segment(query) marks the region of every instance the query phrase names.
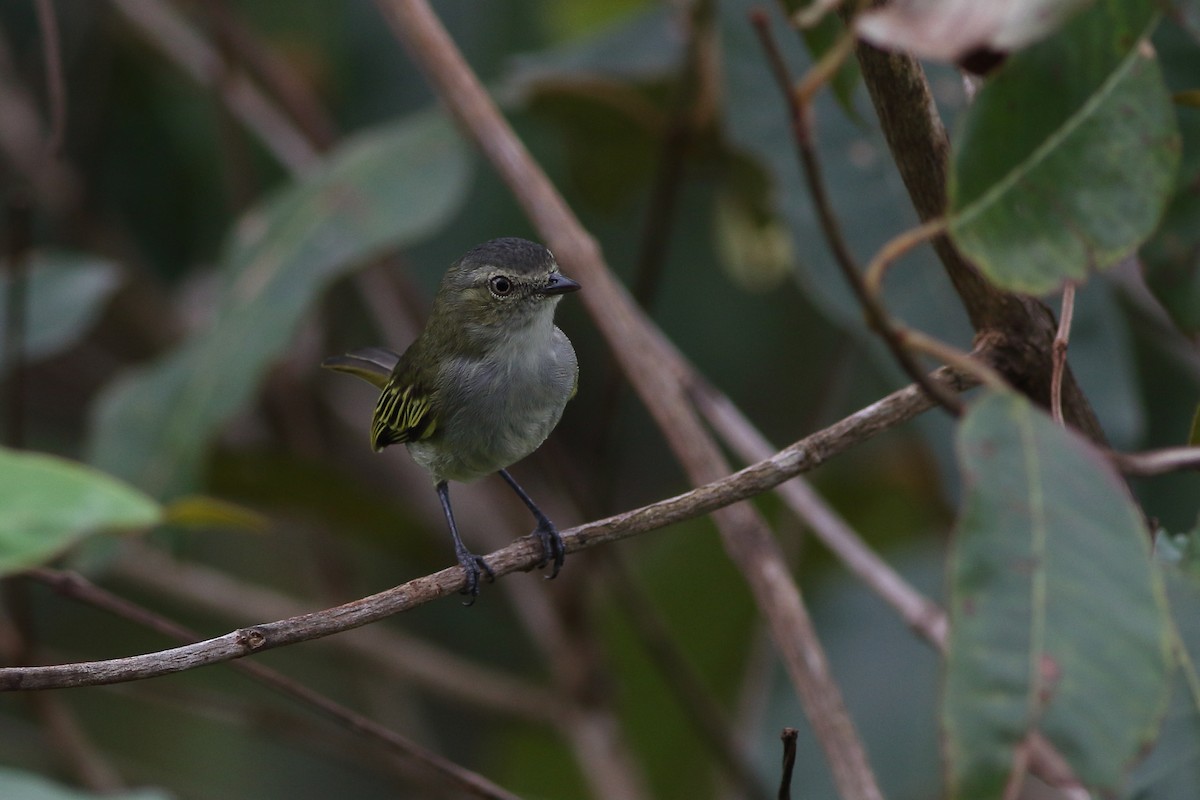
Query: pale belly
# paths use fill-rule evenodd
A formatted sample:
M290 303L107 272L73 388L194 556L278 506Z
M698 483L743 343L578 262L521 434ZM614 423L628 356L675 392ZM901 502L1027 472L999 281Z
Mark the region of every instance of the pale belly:
M529 455L542 444L559 421L565 406L574 390L577 368L574 352L565 336L558 331L550 345L521 359L496 359L488 361L458 362L449 370L444 385L444 422L430 439L407 444L414 459L431 473L435 480L471 481L505 468Z

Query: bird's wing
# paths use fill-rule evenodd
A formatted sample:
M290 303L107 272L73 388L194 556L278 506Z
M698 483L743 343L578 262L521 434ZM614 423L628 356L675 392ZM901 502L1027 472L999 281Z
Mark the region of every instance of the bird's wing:
M368 347L352 351L344 355L329 357L322 361L321 367L350 374L370 383L379 389L385 389L392 372L400 358L399 354L382 347Z
M436 426L436 420L431 412L432 402L430 393L414 380L410 370L398 369L384 387L374 410L371 435L373 447L378 451L389 445L417 441L432 435Z

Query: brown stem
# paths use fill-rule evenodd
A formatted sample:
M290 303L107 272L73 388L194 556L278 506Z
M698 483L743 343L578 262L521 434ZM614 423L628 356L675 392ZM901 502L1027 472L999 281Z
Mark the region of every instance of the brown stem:
M783 756L782 771L779 789L777 794L778 800L791 800L791 784L797 752L797 744L798 732L797 728L785 727L781 733L781 740L783 744Z
M927 222L946 215L949 142L921 64L910 56L882 51L860 41L857 54L863 77L889 148L921 222ZM986 347L994 366L1012 385L1045 407L1049 407L1051 370L1049 360L1056 326L1052 312L1036 299L999 290L986 280L957 250L945 235L934 238L933 247L965 308L976 335L976 348ZM1064 372L1063 387L1064 416L1070 424L1101 445L1106 441L1099 423L1068 367Z
M1072 322L1075 297L1075 283L1068 280L1063 289L1059 325L1052 347L1052 369L1050 402L1052 419L1063 425L1062 392L1063 378L1067 362L1067 353Z
M835 260L862 308L870 327L881 336L893 356L907 374L940 405L956 416L962 413L962 404L956 396L928 380L925 372L904 344L881 303L867 289L859 267L849 248L829 197L820 163L813 145L809 102L811 90L803 97L792 88L792 80L785 62L771 31L769 19L763 11L751 12L751 19L774 76L788 105L793 136L811 197L827 244Z
M456 566L416 579L383 592L330 609L237 630L220 637L159 652L101 661L45 666L0 668L0 691L34 690L117 683L171 674L349 630L444 597L455 596L465 583L462 568ZM568 552L574 552L656 530L733 504L774 488L786 480L814 468L861 441L912 418L932 407L932 402L916 386L908 386L738 472L675 497L562 531ZM486 557L497 577L516 571L533 571L542 557L540 543L532 537L524 537ZM942 372L937 379L948 382L948 373Z

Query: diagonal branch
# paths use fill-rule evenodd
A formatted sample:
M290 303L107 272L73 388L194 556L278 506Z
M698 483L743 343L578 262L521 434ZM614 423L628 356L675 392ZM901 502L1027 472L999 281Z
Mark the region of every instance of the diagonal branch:
M599 249L509 125L425 0L376 0L386 18L425 75L437 95L480 148L509 187L548 246L587 288L581 297L623 369L694 485L714 481L730 470L719 447L705 429L689 401L683 377L685 368L613 276ZM784 663L831 766L837 788L844 797L881 798L862 745L845 708L800 595L776 543L760 513L748 504L723 507L713 515L727 553L743 574L759 608L767 620Z
M216 638L163 651L101 661L45 666L0 668L0 691L47 689L118 683L175 673L349 630L457 593L465 583L461 567L456 566L337 607L237 630ZM568 553L650 532L725 507L771 489L790 478L813 469L857 443L912 418L930 408L933 404L916 386L908 386L758 462L720 480L652 504L562 531ZM542 556L539 542L527 536L486 557L498 577L515 571L533 571ZM945 370L934 373L944 386L956 385Z

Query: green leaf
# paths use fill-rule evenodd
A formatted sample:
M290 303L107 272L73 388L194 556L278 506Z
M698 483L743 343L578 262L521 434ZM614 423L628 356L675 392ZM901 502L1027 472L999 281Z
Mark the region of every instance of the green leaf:
M1059 750L1085 785L1103 792L1116 791L1132 761L1152 738L1167 698L1170 639L1162 590L1151 564L1148 533L1126 487L1102 454L1076 434L1057 425L1021 395L990 393L973 405L962 422L957 442L966 491L950 565L950 624L942 714L952 798L1001 797L1019 747L1030 733L1040 732Z
M224 422L251 400L267 368L287 345L299 320L329 282L383 250L413 243L447 220L466 196L470 166L466 150L446 119L426 114L368 132L345 142L317 171L281 191L242 219L223 257L224 284L215 325L163 359L116 382L97 401L90 461L139 485L157 497L168 497L194 490L208 442Z
M53 355L77 342L97 319L120 282L119 270L112 262L94 256L59 250L34 252L27 267L24 290L27 304L24 337L24 359L32 361ZM6 262L0 268L0 330L6 330L7 295L11 289L11 273ZM6 367L0 362L0 372Z
M44 563L86 537L103 531L140 529L156 524L161 518L161 509L153 499L100 471L59 457L0 448L0 576Z
M1152 0L1104 0L1075 18L1057 35L1016 55L985 85L965 116L955 147L949 185L950 233L958 247L995 283L1009 289L1032 293L1047 293L1067 280L1083 280L1090 268L1108 268L1141 244L1155 230L1169 199L1181 150L1173 109L1153 50L1142 38L1155 18Z

